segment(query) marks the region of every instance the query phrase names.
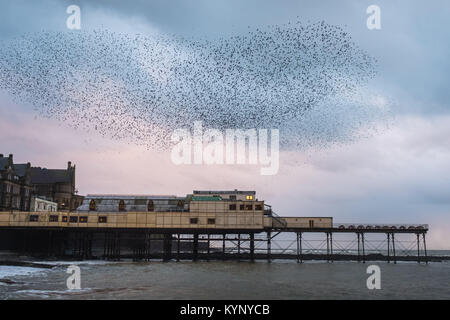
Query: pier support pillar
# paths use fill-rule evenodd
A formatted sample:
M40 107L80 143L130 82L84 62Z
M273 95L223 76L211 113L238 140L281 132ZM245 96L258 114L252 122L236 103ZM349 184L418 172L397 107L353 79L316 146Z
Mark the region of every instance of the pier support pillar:
M360 234L361 233L357 232L357 261L360 262Z
M249 233L250 239L250 257L251 261L254 261L254 235L252 232L250 235Z
M196 232L193 236L193 259L195 262L198 258L198 235Z
M224 232L223 236L222 241L223 239L222 244L222 259L225 259L226 243L226 235Z
M168 233L164 234L163 247L163 261L169 261L171 260L172 250L172 234L166 234Z
M302 246L302 234L300 231L298 234L297 232L297 237L298 243L297 241L298 250L298 254L297 261L301 263L303 263L303 259Z
M177 261L180 261L180 243L181 245L180 239L180 235L178 232L177 239Z
M241 254L241 235L239 232L238 237L238 257L240 260Z
M417 261L420 265L420 234L418 233L416 234L417 238Z
M391 235L392 242L393 256L394 264L398 263L397 262L396 258L395 243L395 237L393 232Z
M326 257L328 263L330 259L329 258L329 234L330 233L326 232Z
M334 260L333 249L333 234L334 233L330 232L330 246L331 262L335 261Z
M116 246L116 260L119 261L120 261L121 257L121 235L119 231L117 231L116 234L116 240L117 242L115 246Z
M367 262L365 260L365 237L364 233L361 233L362 244L362 248L363 262L363 263Z
M271 260L271 232L267 232L267 260L270 264Z
M428 257L427 253L426 240L426 235L427 234L423 233L423 241L424 249L425 261L427 265L428 263Z
M207 259L209 262L210 258L210 234L208 231L207 238Z
M387 262L390 263L390 233L387 233Z

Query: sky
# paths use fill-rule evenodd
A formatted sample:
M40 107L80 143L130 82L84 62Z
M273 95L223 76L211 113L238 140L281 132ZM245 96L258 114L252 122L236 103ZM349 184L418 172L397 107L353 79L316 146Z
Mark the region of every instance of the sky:
M103 29L126 34L161 35L167 34L211 39L243 34L249 29L300 21L307 24L322 21L345 28L359 47L377 59L378 74L368 85L369 95L377 97L376 102L364 98L365 108L383 108L383 117L375 117L352 132L352 138L300 150L282 150L278 174L271 176L260 176L258 167L246 165L223 166L217 165L174 165L170 160L170 152L149 149L145 146L103 136L94 131L73 128L63 121L43 117L37 112L33 101L23 102L16 100L11 92L0 90L0 154L14 154L15 163L30 161L34 167L64 168L68 160L76 164L78 193L174 194L183 195L199 189L256 189L258 197L271 204L280 216L333 216L335 222L400 223L426 223L430 224L429 247L437 249L450 249L450 94L448 88L450 69L450 29L448 23L450 8L448 1L320 1L209 1L134 1L130 2L110 0L82 1L8 1L0 0L0 41L5 45L12 39L28 33L47 31L66 31L67 5L76 4L81 8L81 27L83 31ZM369 30L366 26L366 8L374 3L381 8L381 30ZM337 114L329 111L317 123L312 116L305 124L305 130L322 126L337 130L331 123ZM364 109L352 105L340 116L354 122L352 116Z

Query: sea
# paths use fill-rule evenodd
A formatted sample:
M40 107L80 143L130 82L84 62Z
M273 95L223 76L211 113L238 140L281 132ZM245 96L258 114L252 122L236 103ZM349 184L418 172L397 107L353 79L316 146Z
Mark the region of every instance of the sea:
M400 262L396 264L384 262L336 262L309 261L302 263L290 260L259 261L255 262L241 261L199 261L163 262L159 261L139 262L126 261L114 262L97 260L87 261L39 261L22 257L22 261L34 262L52 266L49 268L0 265L0 299L160 299L164 300L219 299L233 300L246 299L279 299L283 300L316 299L450 299L450 261L425 263L409 262ZM370 276L367 269L373 265L379 266L380 275L380 289L368 289L367 283ZM74 265L79 267L79 289L69 289L67 283L71 275L69 267ZM434 255L449 256L450 251L433 251Z

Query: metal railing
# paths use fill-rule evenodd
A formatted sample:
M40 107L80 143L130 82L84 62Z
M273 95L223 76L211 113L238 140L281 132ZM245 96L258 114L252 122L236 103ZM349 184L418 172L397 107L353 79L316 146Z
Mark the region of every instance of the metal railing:
M283 229L287 227L287 223L286 220L277 215L272 209L270 205L264 204L265 208L264 209L264 215L272 218L272 227L274 228Z
M366 230L364 229L378 230L376 229L385 230L389 229L392 230L429 230L429 224L401 224L371 223L373 224L367 223L362 224L360 223L333 223L333 227L338 229L355 230Z

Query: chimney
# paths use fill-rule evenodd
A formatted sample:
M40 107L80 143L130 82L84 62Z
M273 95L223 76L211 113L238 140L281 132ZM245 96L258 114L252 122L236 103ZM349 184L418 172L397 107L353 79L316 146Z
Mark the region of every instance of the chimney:
M67 171L68 170L72 169L71 168L71 161L68 161Z
M9 154L9 157L8 162L11 167L13 164L13 154Z

